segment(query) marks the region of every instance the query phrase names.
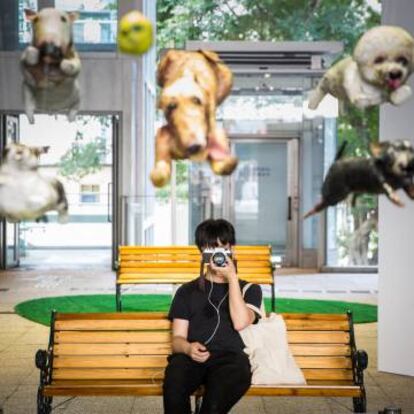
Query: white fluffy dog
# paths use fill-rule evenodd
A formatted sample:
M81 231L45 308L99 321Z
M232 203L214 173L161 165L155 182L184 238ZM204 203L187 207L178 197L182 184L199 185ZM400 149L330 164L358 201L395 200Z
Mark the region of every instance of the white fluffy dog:
M58 218L59 222L64 223L68 221L68 204L63 186L57 179L45 177L39 174L38 169L38 161L41 154L47 152L49 147L30 147L19 144L10 144L5 148L3 161L0 167L0 216L5 217L8 221L13 222L37 219L44 215L47 211L54 210L58 211Z
M407 100L412 94L410 86L404 84L414 69L414 40L410 33L400 27L392 26L379 26L371 29L361 36L357 43L352 56L341 60L328 70L320 81L316 89L311 92L308 107L315 110L328 92L340 100L347 100L352 104L361 109L387 102L398 105Z
M72 23L78 17L78 13L68 13L52 8L45 8L37 13L26 8L25 12L26 18L31 21L33 28L33 37L32 44L25 49L21 58L21 66L24 77L23 90L24 95L25 111L30 123L34 123L34 110L38 110L46 112L68 112L69 122L74 120L80 104L80 92L77 78L81 68L81 63L78 55L74 49L72 35Z

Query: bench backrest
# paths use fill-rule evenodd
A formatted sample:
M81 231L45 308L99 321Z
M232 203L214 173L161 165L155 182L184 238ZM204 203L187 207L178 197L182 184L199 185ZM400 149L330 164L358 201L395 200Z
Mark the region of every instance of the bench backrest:
M56 313L52 321L51 340L54 355L52 377L52 381L61 383L77 381L91 381L104 384L115 381L128 382L158 383L162 380L167 357L171 350L171 325L164 313L120 313L66 314ZM298 364L302 369L308 384L348 385L353 384L352 360L351 355L353 346L352 325L347 315L301 314L283 314L288 330L288 339L292 351Z
M151 247L133 246L120 246L118 262L118 282L127 283L185 283L197 277L200 271L200 253L196 246ZM243 279L253 283L270 284L273 280L273 271L271 261L271 246L237 246L234 251L237 258L238 275Z

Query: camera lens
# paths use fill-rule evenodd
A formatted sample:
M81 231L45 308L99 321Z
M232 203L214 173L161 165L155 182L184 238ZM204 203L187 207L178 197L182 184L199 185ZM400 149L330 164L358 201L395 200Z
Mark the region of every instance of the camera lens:
M222 267L224 267L226 262L226 256L225 254L221 252L216 252L218 253L213 254L212 259L213 263L217 266Z

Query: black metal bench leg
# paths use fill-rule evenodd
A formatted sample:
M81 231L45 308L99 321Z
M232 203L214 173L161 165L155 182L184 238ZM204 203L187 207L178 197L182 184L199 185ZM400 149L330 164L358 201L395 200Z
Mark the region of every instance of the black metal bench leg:
M44 350L37 350L35 357L35 363L36 367L40 369L40 384L38 388L37 397L37 414L50 414L52 410L52 397L48 397L43 394L44 386L50 383L50 359L48 353ZM52 324L53 322L53 313L52 315Z
M47 397L43 395L43 391L42 387L38 387L37 404L37 414L50 414L52 411L52 397Z
M353 400L353 404L354 412L357 413L366 413L367 407L367 402L365 389L363 388L361 397L354 397Z
M194 414L199 414L201 410L202 398L201 396L196 396L195 399L195 409Z
M275 312L275 285L273 280L271 287L271 308L272 312Z
M122 311L122 307L121 290L121 285L117 284L116 285L116 309L119 313L120 312Z
M355 413L366 413L367 405L366 398L364 397L357 397L353 398L353 408Z

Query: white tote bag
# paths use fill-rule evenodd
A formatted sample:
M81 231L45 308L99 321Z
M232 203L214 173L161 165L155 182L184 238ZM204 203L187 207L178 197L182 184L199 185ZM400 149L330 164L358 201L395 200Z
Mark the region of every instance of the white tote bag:
M286 326L282 316L272 312L267 319L262 302L261 310L262 316L258 323L250 325L239 332L246 347L244 351L249 357L252 373L252 384L259 385L306 384L306 381L289 348L287 337ZM252 283L247 283L242 290L243 296Z

